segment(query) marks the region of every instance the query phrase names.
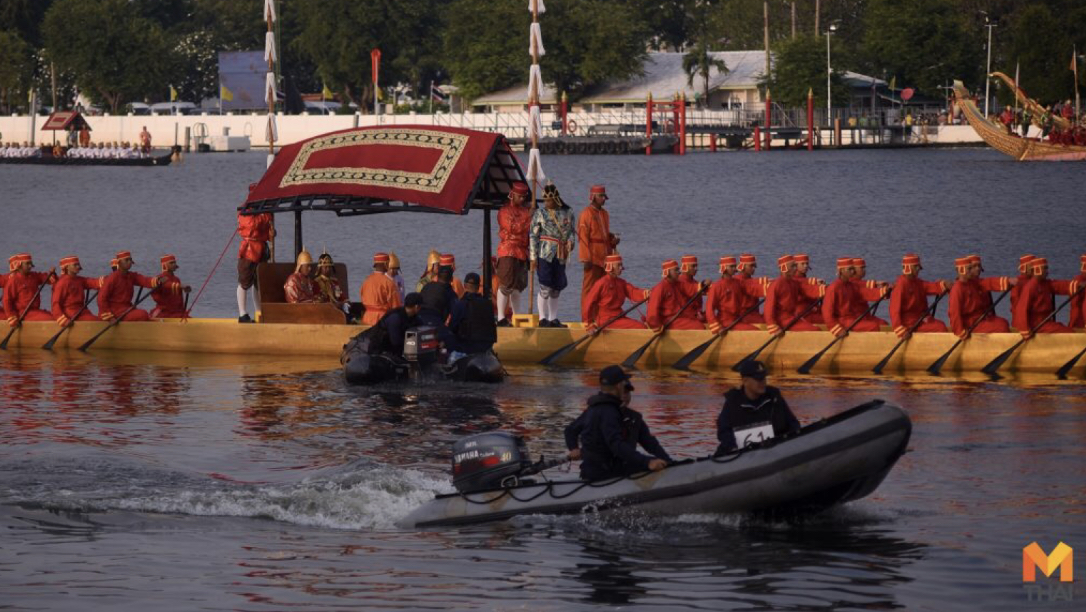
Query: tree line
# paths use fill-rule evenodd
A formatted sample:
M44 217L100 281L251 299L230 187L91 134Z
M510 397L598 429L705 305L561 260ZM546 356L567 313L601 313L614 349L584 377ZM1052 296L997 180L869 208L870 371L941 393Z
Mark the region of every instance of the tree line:
M955 78L982 89L987 57L987 24L992 24L992 69L1011 73L1021 65L1021 85L1032 96L1048 103L1073 98L1072 48L1086 48L1086 4L1078 0L602 0L549 0L541 20L546 51L541 63L545 81L576 99L595 84L637 75L649 50L681 51L691 84L700 88L709 72L728 69L711 55L712 51L763 49L767 8L770 46L777 61L765 81L777 102L801 106L812 88L819 104L825 104L825 41L831 24L834 79L845 69L868 74L937 98ZM36 90L47 103L55 81L61 107L78 90L116 113L127 102L168 100L172 87L182 100L198 101L218 94L217 52L264 49L263 0L3 0L0 4L0 112L26 109L29 91ZM382 50L381 85L403 84L425 98L431 82L455 84L467 99L527 81L529 15L526 0L278 0L281 77L300 91L319 92L326 88L365 109L372 99L369 51Z

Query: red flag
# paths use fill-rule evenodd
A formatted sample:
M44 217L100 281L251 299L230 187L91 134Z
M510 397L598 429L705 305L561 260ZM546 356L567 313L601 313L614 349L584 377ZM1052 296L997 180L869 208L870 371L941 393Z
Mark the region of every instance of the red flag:
M371 51L371 58L372 80L375 86L378 84L378 78L381 53L379 49L376 48Z

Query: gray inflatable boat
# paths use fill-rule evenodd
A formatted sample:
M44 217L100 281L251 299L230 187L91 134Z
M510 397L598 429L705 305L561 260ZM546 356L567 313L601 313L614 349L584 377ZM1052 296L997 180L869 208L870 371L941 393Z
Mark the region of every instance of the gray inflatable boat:
M440 495L398 522L403 529L466 525L503 520L520 515L606 512L629 507L650 515L816 511L864 497L876 489L905 450L911 436L911 420L901 408L876 400L809 425L792 437L773 439L756 446L720 456L678 462L661 471L592 482L577 480L548 480L542 474L533 478L506 478L504 482L516 485Z

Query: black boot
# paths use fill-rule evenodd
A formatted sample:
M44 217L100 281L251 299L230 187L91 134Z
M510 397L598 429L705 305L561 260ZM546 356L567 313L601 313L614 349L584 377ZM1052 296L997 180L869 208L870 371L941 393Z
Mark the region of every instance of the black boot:
M243 316L239 316L238 321L240 323L253 323L253 321L249 314L245 313Z
M562 323L557 319L556 319L549 321L549 327L556 328L568 328L568 326Z

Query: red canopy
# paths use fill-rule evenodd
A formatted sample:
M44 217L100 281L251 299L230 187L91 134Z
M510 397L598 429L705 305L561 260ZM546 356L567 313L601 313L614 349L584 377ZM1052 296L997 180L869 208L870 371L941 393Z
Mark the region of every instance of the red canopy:
M41 129L53 131L60 130L67 130L70 128L81 129L86 126L89 131L90 127L85 120L77 111L58 111L51 114L43 125Z
M321 135L283 148L259 182L251 189L242 212L283 212L301 210L334 210L341 214L360 214L408 209L464 215L473 204L499 205L506 197L513 182L524 181L522 170L501 134L437 126L403 125L349 129Z

